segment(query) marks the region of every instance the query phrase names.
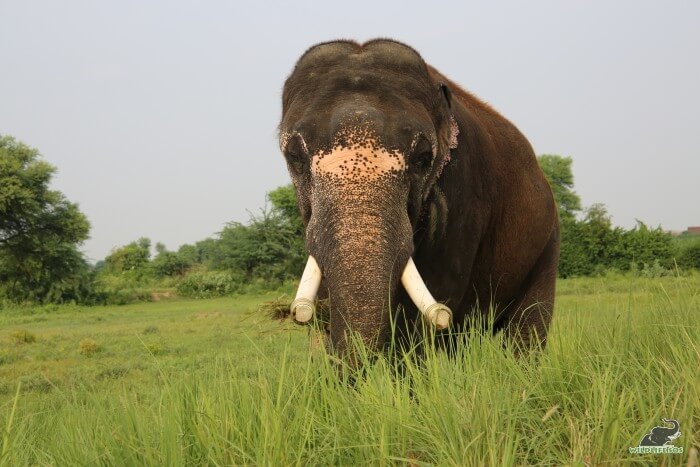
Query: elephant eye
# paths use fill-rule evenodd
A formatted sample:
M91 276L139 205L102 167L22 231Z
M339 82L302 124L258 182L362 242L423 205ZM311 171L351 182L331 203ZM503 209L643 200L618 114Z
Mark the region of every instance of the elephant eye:
M307 164L306 157L301 154L293 152L287 152L286 157L289 165L296 174L301 174L305 171Z
M431 167L433 159L433 153L432 146L428 140L422 135L419 140L415 145L408 158L409 166L412 170L419 172L425 172Z
M285 151L285 157L287 160L289 166L296 174L300 175L305 172L308 165L308 156L306 153L306 148L304 143L300 136L296 134L289 142Z

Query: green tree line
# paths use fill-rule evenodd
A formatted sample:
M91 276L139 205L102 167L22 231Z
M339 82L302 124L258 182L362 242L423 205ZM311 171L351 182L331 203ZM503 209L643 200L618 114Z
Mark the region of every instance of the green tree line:
M213 237L169 251L163 244L156 243L153 255L151 239L142 238L114 250L103 260L93 266L87 262L80 250L89 233L89 223L76 204L67 200L63 194L48 187L56 169L43 160L38 151L10 137L0 135L0 302L59 303L125 303L136 300L149 300L159 291L176 290L181 296L208 297L256 289L268 289L299 278L305 262L303 229L292 185L282 186L268 193L266 206L250 216L246 223L230 222ZM659 227L652 228L639 221L632 230L614 226L603 204L583 208L575 191L571 157L544 154L538 160L551 186L559 208L562 240L559 273L561 277L596 275L612 270L649 275L671 274L676 267L683 269L700 268L700 237L678 241Z

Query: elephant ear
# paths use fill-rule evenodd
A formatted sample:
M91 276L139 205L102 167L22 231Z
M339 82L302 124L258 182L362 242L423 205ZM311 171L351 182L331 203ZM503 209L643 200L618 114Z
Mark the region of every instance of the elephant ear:
M453 114L450 114L450 130L449 149L457 149L458 143L459 127L455 118Z
M451 108L452 102L452 94L449 88L446 84L440 82L439 86L440 90L442 93L448 106L448 108Z
M457 122L452 112L452 94L446 84L440 82L435 89L436 92L433 110L436 114L437 123L436 160L433 166L433 170L425 184L421 197L423 202L426 203L433 192L433 188L443 172L444 168L451 161L451 151L457 147L457 138L459 131Z
M448 86L444 83L440 83L439 88L443 96L449 110L449 128L450 132L449 137L449 149L456 149L458 144L459 127L452 111L452 94Z

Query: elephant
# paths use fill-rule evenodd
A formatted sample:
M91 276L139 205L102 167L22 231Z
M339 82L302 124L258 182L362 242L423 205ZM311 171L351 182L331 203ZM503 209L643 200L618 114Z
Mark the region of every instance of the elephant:
M643 437L638 446L663 446L668 443L679 437L681 434L678 421L671 419L662 419L664 423L669 423L673 425L673 428L658 426L652 428L650 432Z
M491 313L492 332L502 331L518 350L544 346L552 316L559 251L558 211L550 187L525 136L508 119L426 63L416 49L395 40L380 38L361 43L345 39L314 44L298 60L283 86L279 142L294 188L305 231L305 244L309 256L291 312L298 322L309 322L315 311L315 300L326 297L331 301L327 345L343 361L350 361L350 335L355 335L373 351L382 351L397 336L391 329L418 329L422 318L445 339L450 339ZM453 332L439 331L451 327Z

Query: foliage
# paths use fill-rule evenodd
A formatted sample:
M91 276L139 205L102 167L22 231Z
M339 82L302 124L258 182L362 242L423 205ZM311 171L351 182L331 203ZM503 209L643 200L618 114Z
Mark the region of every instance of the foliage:
M696 243L685 248L681 253L679 261L679 265L686 268L693 268L700 269L700 243Z
M157 254L151 263L151 268L156 277L175 276L181 276L194 264L194 260L189 249L181 249L177 252L172 252L168 251L163 244L159 243L156 246Z
M293 185L289 184L277 188L271 191L267 195L269 200L273 207L273 209L283 216L294 230L296 234L303 237L304 229L303 224L298 207L296 193Z
M632 229L627 230L613 226L605 205L597 203L582 211L580 200L573 190L574 184L573 174L571 170L572 158L553 155L542 155L538 160L551 186L559 208L560 220L561 242L559 273L560 277L598 275L609 269L642 271L659 276L661 269L669 273L674 264L675 251L671 235L659 227L651 228L641 221Z
M298 277L303 269L305 256L302 232L302 224L299 216L293 191L291 186L279 188L269 194L269 199L272 204L272 209L262 208L259 215L251 215L248 224L234 222L230 223L220 232L211 263L212 268L242 273L247 280L259 278L278 283L286 279Z
M75 301L84 301L89 298L91 277L88 265L78 248L88 237L89 223L76 204L68 201L63 194L48 187L56 168L41 159L38 151L8 136L0 136L0 293L14 301L56 302Z
M583 220L568 218L562 220L562 234L559 271L561 277L595 275L609 269L625 271L651 270L652 267L661 268L669 273L674 264L674 251L671 235L660 228L650 228L639 220L635 228L628 230L612 226L610 219L603 205L595 205L587 210Z
M289 184L272 191L267 195L272 208L261 209L259 215L251 215L248 223L232 222L227 224L217 237L203 240L191 245L183 245L175 252L167 250L163 244L157 242L155 258L150 259L150 239L144 238L114 250L97 269L96 293L103 303L125 303L138 300L149 300L151 287L165 285L162 280L171 279L179 294L189 297L205 298L226 295L244 290L261 290L274 288L290 279L296 279L301 274L306 256L304 248L303 226L296 204L295 192Z
M189 274L181 280L177 286L177 290L179 294L186 297L199 298L208 298L229 295L235 292L239 289L241 280L229 272L221 271L197 271Z
M572 169L572 158L555 155L547 154L538 157L538 161L542 170L550 185L562 220L572 218L581 210L581 204L579 196L574 191L574 179Z
M111 254L104 259L104 268L107 273L132 273L138 275L146 274L151 254L150 252L151 242L149 238L141 238L138 240L130 243L120 248L113 250Z
M138 302L150 301L152 297L152 293L155 288L162 288L164 284L156 283L145 276L137 276L126 274L109 274L102 271L96 276L93 288L94 301L101 304L116 305Z
M691 268L700 269L700 235L682 235L677 238L675 243L677 248L678 264L681 267L690 269Z

